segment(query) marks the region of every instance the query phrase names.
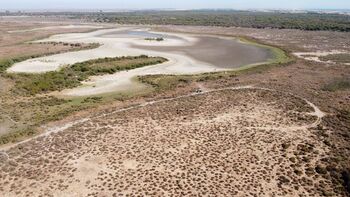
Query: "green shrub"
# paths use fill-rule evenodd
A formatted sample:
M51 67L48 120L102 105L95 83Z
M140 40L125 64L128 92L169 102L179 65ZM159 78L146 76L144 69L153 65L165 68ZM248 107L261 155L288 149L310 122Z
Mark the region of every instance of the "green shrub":
M0 136L0 145L6 144L9 143L13 143L17 141L18 139L27 137L35 134L35 132L34 130L29 128L30 129L21 130L14 132L10 133Z
M150 65L161 63L167 61L166 59L158 57L150 57L143 55L139 56L129 57L102 58L74 64L70 66L62 68L61 70L37 74L9 74L16 80L16 84L15 89L20 90L26 94L32 95L53 91L60 91L64 89L76 87L80 85L82 81L86 80L89 76L108 74L112 74L119 71L133 69L145 66Z
M330 91L332 92L340 90L345 90L350 88L350 78L344 78L342 79L336 79L331 82L327 84L322 87L322 90L326 91Z
M145 40L152 41L156 41L161 42L159 41L164 41L164 38L160 37L156 37L158 38L145 38Z
M325 56L321 56L320 59L320 60L325 61L330 61L338 63L350 63L350 54L344 53L340 53L342 54L333 54Z

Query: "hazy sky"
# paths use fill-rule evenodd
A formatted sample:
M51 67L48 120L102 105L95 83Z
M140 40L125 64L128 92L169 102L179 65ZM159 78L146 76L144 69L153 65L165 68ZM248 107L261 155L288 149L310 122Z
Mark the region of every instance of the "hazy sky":
M0 0L0 9L142 9L163 8L186 9L218 8L247 9L279 9L277 8L286 9L350 9L350 0Z

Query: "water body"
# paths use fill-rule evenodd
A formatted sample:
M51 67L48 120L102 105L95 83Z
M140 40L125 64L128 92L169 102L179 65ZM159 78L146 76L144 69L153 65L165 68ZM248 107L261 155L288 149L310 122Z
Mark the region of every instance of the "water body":
M242 66L264 62L268 60L273 57L272 53L269 49L246 44L232 38L223 38L203 36L198 36L198 41L192 45L184 47L180 46L144 46L132 45L132 47L156 51L164 51L172 53L179 53L184 54L198 60L202 62L206 62L216 66L220 68L238 68Z
M135 44L131 45L132 48L138 49L149 50L159 52L167 52L177 54L183 54L191 57L199 61L208 63L221 68L238 68L242 66L264 62L274 57L273 56L272 52L268 49L240 42L236 39L232 38L217 37L211 36L193 36L197 38L197 41L190 45L184 46L164 46L160 45L156 46L147 46ZM181 37L158 33L143 31L129 30L131 31L120 31L110 32L101 36L102 37L116 38L119 37L134 37L146 39L147 38L154 38L175 39L182 40Z

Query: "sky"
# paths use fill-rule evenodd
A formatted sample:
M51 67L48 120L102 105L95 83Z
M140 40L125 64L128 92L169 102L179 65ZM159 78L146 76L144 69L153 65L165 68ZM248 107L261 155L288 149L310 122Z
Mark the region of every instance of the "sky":
M46 9L120 9L203 9L207 8L246 9L350 9L350 0L0 0L0 10L10 9L17 10Z

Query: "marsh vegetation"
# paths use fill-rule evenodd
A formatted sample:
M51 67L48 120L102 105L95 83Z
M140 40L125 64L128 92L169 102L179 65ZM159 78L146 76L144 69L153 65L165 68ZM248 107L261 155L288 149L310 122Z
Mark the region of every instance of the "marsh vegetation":
M34 95L40 93L44 93L52 91L58 91L79 86L81 82L87 79L91 76L103 75L108 74L112 74L119 71L125 70L129 70L145 66L157 64L167 61L165 58L155 57L150 57L143 55L140 56L128 57L102 58L74 64L69 66L64 67L58 71L53 71L40 74L7 74L7 76L13 79L16 84L13 91L16 92L22 92L26 94Z
M120 71L133 69L141 67L166 62L166 59L158 57L150 57L143 55L139 56L107 58L96 59L64 67L61 70L37 74L9 73L2 73L2 77L14 84L9 92L0 95L2 102L0 106L2 110L0 113L0 121L12 120L9 124L8 132L0 136L0 144L5 144L29 136L34 135L37 131L36 127L49 121L53 121L61 119L71 114L80 110L95 107L102 102L106 102L113 98L92 97L69 99L59 99L52 96L40 95L42 94L79 86L83 80L87 79L91 76L110 74Z
M100 46L100 44L96 43L84 44L78 43L72 44L61 42L48 42L44 43L34 43L36 44L31 43L26 45L33 46L46 46L49 48L57 48L59 49L57 50L47 50L50 52L41 52L43 53L32 52L32 54L24 55L10 55L6 57L0 57L0 73L4 72L10 67L14 64L20 62L30 59L57 54L60 53L70 52L75 51L92 49L96 48ZM63 48L58 48L60 45ZM29 52L24 52L27 53Z
M320 60L323 61L327 62L328 61L339 63L345 63L349 64L350 62L350 54L348 53L340 53L336 54L332 54L324 56L319 57Z
M322 90L327 91L336 92L334 91L345 90L350 89L350 77L348 78L342 78L334 79L330 82L324 85L322 89Z
M158 38L145 38L145 40L150 41L156 41L161 42L159 41L164 41L164 38L160 37L156 37Z

